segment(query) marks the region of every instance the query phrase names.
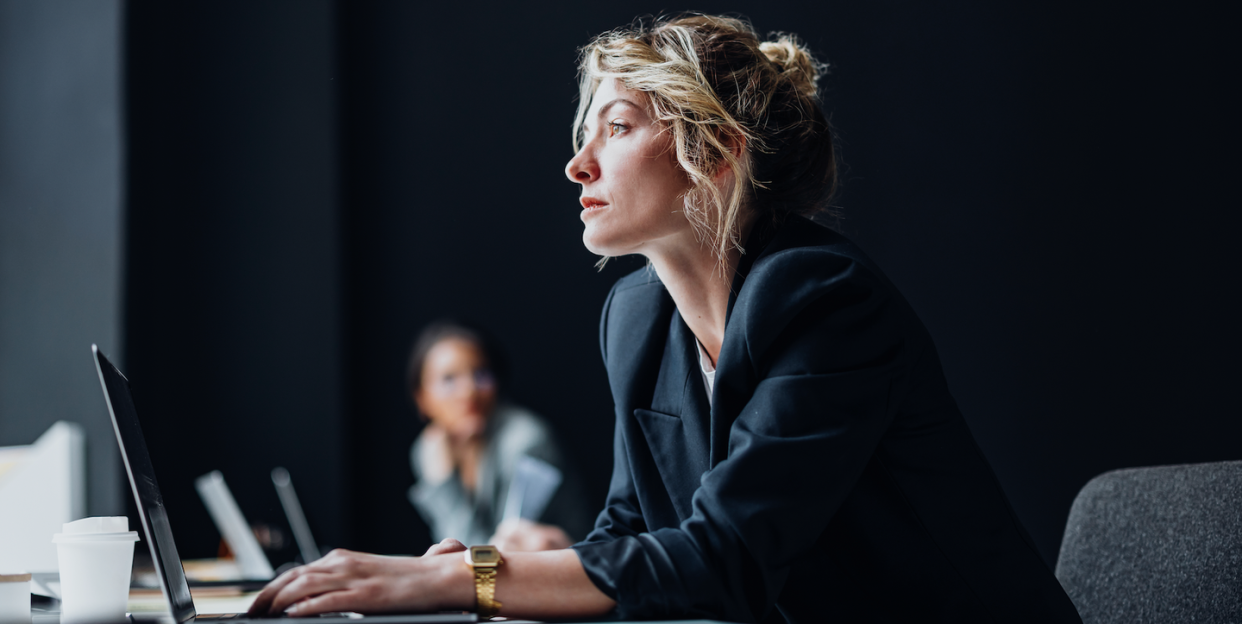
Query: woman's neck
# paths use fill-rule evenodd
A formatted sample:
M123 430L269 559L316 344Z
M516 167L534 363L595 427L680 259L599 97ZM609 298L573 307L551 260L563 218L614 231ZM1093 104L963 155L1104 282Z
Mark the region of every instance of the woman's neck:
M714 365L717 361L722 345L727 316L730 291L742 252L735 248L729 248L722 267L720 260L712 250L702 245L682 245L670 249L655 251L646 255L672 298L684 322L702 345ZM743 236L750 228L747 222L743 230Z

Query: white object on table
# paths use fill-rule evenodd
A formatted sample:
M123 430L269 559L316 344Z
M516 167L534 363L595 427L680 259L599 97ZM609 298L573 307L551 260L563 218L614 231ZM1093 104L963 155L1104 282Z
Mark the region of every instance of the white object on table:
M30 581L32 576L28 573L6 573L0 572L0 624L30 624L31 616Z
M54 424L31 445L0 447L0 511L0 563L5 571L56 572L58 563L56 547L48 540L65 523L86 516L85 465L85 436L81 427L73 423L61 421Z
M516 463L514 476L510 483L502 519L506 521L514 520L519 518L534 521L540 518L563 479L561 471L547 462L524 455Z
M62 532L52 536L58 552L61 590L61 624L101 624L126 621L126 607L129 591L134 545L139 539L136 531L128 531L128 517L92 517L64 524Z

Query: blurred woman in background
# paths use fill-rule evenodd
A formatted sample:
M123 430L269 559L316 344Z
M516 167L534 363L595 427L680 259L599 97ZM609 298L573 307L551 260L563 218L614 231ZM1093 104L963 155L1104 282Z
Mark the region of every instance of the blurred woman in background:
M418 412L427 424L411 448L411 466L417 481L408 496L428 525L436 542L452 536L466 544L503 544L510 551L532 551L565 548L588 531L593 510L588 509L546 423L532 412L501 399L502 382L507 379L507 363L493 339L481 329L459 321L441 320L426 327L414 343L408 366L409 391ZM564 478L543 511L521 513L510 508L511 520L501 523L512 482L525 458L531 458L558 470ZM515 491L515 505L524 499ZM539 520L519 520L519 514Z

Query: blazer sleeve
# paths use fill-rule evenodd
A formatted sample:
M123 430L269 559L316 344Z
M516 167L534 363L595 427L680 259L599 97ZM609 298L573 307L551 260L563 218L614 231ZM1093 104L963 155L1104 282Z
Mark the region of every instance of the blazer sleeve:
M610 485L604 508L597 516L594 529L588 534L582 543L600 543L623 537L637 535L647 530L641 513L629 464L622 417L618 416L614 429L613 452L614 463ZM621 303L621 315L614 314L613 309L618 293L653 285L650 280L639 280L637 275L631 275L618 281L611 290L605 302L600 327L600 349L607 368L609 363L608 335L619 331L615 327L610 331L611 323L626 321L626 303ZM637 328L625 327L620 332L632 331ZM610 383L615 389L619 385L610 378Z
M637 500L635 485L626 461L627 456L621 423L617 423L613 443L614 465L609 491L603 509L597 517L594 528L581 543L586 544L608 542L619 538L636 536L647 530Z
M891 288L884 279L848 258L811 256L769 263L767 276L752 274L749 298L739 297L730 323L741 323L742 342L725 342L725 348L746 349L748 366L718 372L716 401L727 399L730 392L754 391L737 399L742 406L729 429L727 456L704 473L692 501L693 513L678 526L645 532L631 523L628 531L597 530L598 538L575 547L590 578L617 601L617 618L698 616L736 621L761 621L770 614L794 562L816 542L860 476L891 421L890 396L902 363L909 358L904 313L891 303Z

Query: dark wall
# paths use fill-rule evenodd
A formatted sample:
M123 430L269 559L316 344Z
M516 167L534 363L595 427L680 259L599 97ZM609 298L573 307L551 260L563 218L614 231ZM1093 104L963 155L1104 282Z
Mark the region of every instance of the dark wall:
M344 436L341 290L336 133L335 30L330 2L293 0L285 2L128 3L126 18L126 90L128 137L128 273L126 300L127 370L183 557L215 556L219 539L193 487L194 478L216 468L222 471L249 520L283 526L283 516L268 473L275 465L288 467L319 540L337 545L347 541L349 463Z
M314 487L307 513L325 541L386 552L418 552L428 536L404 496L411 482L406 451L420 426L408 405L403 376L409 342L424 323L447 312L473 317L501 335L515 364L514 397L553 420L600 501L610 459L611 406L596 342L599 307L612 280L642 263L626 259L597 273L581 244L574 186L563 178L575 95L575 50L593 35L660 7L624 3L532 12L502 4L430 7L404 2L203 4L175 8L133 1L128 22L131 152L130 361L143 412L149 401L178 419L157 435L191 432L200 452L169 460L184 480L235 457L252 477L256 510L272 497L263 471L282 461ZM1092 475L1123 466L1236 459L1240 424L1227 380L1237 378L1236 254L1227 254L1233 224L1222 175L1237 161L1229 149L1236 132L1220 76L1228 75L1211 17L1192 7L873 2L797 7L699 4L703 11L741 10L760 30L797 32L834 67L823 84L845 163L842 230L867 249L907 295L935 337L954 393L1018 512L1051 564L1072 497Z
M873 254L915 306L935 338L954 394L1017 510L1050 564L1055 559L1069 506L1078 489L1095 474L1119 467L1232 459L1240 457L1238 406L1225 380L1238 377L1238 257L1225 255L1240 219L1225 207L1228 195L1221 168L1239 160L1229 145L1237 135L1220 82L1224 38L1214 38L1213 15L1194 5L1101 3L1017 6L981 3L889 3L833 5L807 22L825 25L820 47L837 66L828 88L849 171L840 201L847 217L843 228Z

